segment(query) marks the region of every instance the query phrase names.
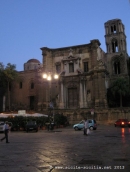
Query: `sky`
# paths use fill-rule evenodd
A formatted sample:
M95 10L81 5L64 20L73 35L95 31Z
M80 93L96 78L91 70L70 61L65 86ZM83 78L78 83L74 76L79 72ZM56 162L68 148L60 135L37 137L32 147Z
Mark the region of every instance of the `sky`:
M38 59L42 64L42 53L40 49L42 47L55 48L59 48L78 45L87 44L93 39L98 39L102 45L100 46L106 53L106 48L104 35L105 35L104 23L110 20L120 18L125 26L125 33L127 37L127 51L130 57L130 0L0 0L0 61L5 67L9 63L16 65L16 71L23 71L24 67L23 66L28 60L33 58Z

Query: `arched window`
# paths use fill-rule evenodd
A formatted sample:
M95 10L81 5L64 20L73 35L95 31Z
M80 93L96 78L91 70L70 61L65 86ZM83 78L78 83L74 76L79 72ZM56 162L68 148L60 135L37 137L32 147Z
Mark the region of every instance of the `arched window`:
M112 25L111 28L111 33L117 33L117 30L115 25Z
M31 85L31 89L34 89L34 83L32 81Z
M119 62L114 62L114 70L115 74L120 74L120 62L118 61Z
M112 42L112 51L113 53L118 52L118 43L116 39L113 39Z

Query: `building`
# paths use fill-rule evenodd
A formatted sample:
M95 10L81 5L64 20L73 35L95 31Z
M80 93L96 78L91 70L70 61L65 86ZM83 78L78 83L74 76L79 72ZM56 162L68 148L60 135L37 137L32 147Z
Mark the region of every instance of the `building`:
M104 25L105 29L106 53L100 48L100 41L96 39L90 41L90 43L82 45L78 45L53 49L53 48L44 47L40 48L42 52L42 65L38 60L34 59L30 59L24 65L24 71L19 72L20 80L19 82L14 82L12 87L11 94L11 103L12 107L27 109L33 109L41 111L48 109L50 105L58 109L64 110L69 109L69 110L78 109L105 108L107 108L107 90L111 84L113 80L121 76L128 78L128 62L127 45L125 31L125 27L120 19L108 20ZM59 74L59 79L57 80L53 79L49 81L43 78L43 73L49 74L52 78L55 73Z

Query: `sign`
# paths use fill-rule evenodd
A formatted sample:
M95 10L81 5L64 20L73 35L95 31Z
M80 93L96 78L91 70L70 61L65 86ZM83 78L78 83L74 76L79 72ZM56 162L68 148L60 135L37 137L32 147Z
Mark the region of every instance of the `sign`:
M18 113L18 115L25 115L26 114L26 110L19 110Z

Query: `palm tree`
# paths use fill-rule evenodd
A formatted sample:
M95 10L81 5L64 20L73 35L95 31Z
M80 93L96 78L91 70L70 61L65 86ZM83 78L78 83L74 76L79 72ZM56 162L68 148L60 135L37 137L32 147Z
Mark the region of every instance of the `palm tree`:
M117 79L113 82L113 86L111 88L112 93L115 95L116 93L119 94L120 98L120 107L122 107L122 96L124 96L128 94L129 94L129 83L128 79L126 79L122 77L121 77Z

